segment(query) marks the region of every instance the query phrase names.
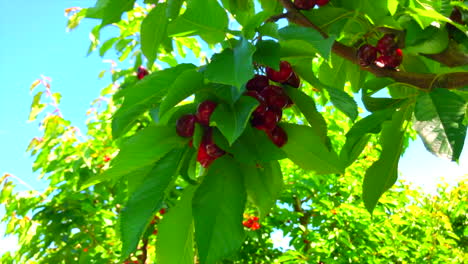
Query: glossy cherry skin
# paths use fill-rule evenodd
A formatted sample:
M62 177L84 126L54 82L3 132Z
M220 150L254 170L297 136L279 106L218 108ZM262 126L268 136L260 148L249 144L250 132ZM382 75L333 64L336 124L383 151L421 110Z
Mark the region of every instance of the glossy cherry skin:
M383 55L391 55L397 48L397 44L395 40L395 36L392 34L385 34L378 42L376 47L379 52Z
M247 90L255 90L259 92L265 87L269 85L269 80L267 76L261 75L255 75L254 77L247 82L246 87Z
M277 126L274 129L267 133L272 142L279 147L281 147L285 144L287 143L288 138L286 133L281 127Z
M260 94L265 100L266 104L270 107L281 109L288 105L290 99L288 96L281 87L272 85L270 85L266 87L260 92Z
M266 131L270 131L274 129L279 121L281 120L282 115L282 111L275 108L269 108L262 114L257 114L254 112L251 124L258 129Z
M391 68L393 69L397 67L402 63L403 55L401 49L396 49L393 54L389 55L383 55L378 58L377 57L376 64L380 67Z
M323 6L329 3L330 0L316 0L316 4L319 6Z
M271 80L276 82L283 83L287 81L291 75L292 73L292 68L288 61L281 61L280 64L280 69L279 71L275 71L275 70L269 67L266 67L266 71L267 77Z
M209 166L214 160L215 159L207 154L206 148L207 142L202 141L199 147L197 155L197 160L201 165L201 166L205 168Z
M196 115L198 123L203 124L203 125L208 126L209 124L210 117L217 105L215 102L207 100L199 104Z
M195 123L197 119L194 114L188 114L179 118L176 123L176 131L179 136L184 137L192 137L194 133L195 125Z
M358 50L358 51L357 55L359 60L359 64L364 67L368 66L374 63L377 57L377 55L378 49L373 46L369 44L363 44Z
M299 88L300 86L300 79L298 75L294 72L293 71L290 77L286 82L286 84L290 86L295 88Z
M312 9L315 5L316 4L316 0L295 0L294 3L295 6L299 9L304 10L308 10Z
M149 73L145 67L141 66L139 66L137 70L137 77L140 81L142 79L149 74Z

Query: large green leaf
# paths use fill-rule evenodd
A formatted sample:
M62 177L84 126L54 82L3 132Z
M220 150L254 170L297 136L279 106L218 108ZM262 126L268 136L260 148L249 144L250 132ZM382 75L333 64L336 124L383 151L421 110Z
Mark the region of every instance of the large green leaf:
M327 91L330 97L330 101L334 104L333 105L345 114L354 121L357 118L358 114L358 109L357 104L353 98L347 93L345 91L330 87L329 88L328 86Z
M150 126L140 131L136 134L125 141L122 145L119 153L112 162L110 168L104 172L90 179L85 183L83 188L85 188L105 180L116 179L131 172L152 164L160 159L173 149L184 145L188 140L177 135L174 127L154 126Z
M172 181L178 170L178 163L183 153L182 149L177 149L169 153L160 160L146 176L138 188L131 194L125 207L121 213L120 225L122 245L122 259L126 259L136 248L141 237L155 212L161 208L164 200L166 190Z
M367 210L372 213L379 199L385 191L386 191L396 182L398 175L398 163L402 150L404 139L405 128L404 126L405 122L409 117L411 113L408 109L402 109L402 110L395 112L391 121L385 121L382 126L382 131L380 140L382 147L382 152L379 159L368 168L365 175L363 185L363 192L362 197Z
M168 34L171 36L191 36L198 35L209 43L215 44L223 40L228 26L228 17L225 10L219 5L218 1L194 0L189 0L187 3L187 8L185 12L170 23L168 27Z
M327 136L327 125L325 120L321 114L317 110L316 105L313 99L309 96L303 92L297 89L289 87L285 87L285 91L302 113L311 127L315 132L322 140L325 145L329 140Z
M226 138L231 146L235 141L243 132L245 128L249 122L250 115L258 105L258 101L252 97L246 96L242 96L233 106L222 104L218 105L210 118L210 124L218 127L221 132Z
M445 89L438 88L428 93L421 93L417 99L415 109L415 118L414 127L422 139L427 150L437 156L444 157L456 161L459 159L463 147L466 134L467 126L462 123L464 119L467 107L466 101L460 96Z
M156 262L162 264L189 264L194 263L193 229L194 229L192 213L192 200L196 187L188 187L184 192L179 202L167 212L158 227L158 238L156 242Z
M377 111L355 123L351 129L347 132L346 137L346 141L340 153L340 159L344 162L345 166L350 165L360 154L367 143L368 139L367 134L371 133L376 134L381 131L381 126L383 122L389 120L392 116L395 110L393 109L384 109L386 110Z
M134 124L139 116L156 104L164 97L170 87L178 76L185 71L196 68L193 64L179 64L178 66L160 71L155 72L147 76L133 85L122 90L121 95L125 97L125 99L121 107L115 113L112 120L112 135L114 139L118 138L127 132Z
M279 30L280 41L298 40L302 41L304 45L308 46L320 54L324 59L329 59L331 53L331 49L335 39L334 35L326 39L320 35L317 31L311 28L302 27L294 26L288 26Z
M102 22L101 26L104 26L113 23L119 22L123 13L132 10L135 0L108 0L110 1L106 1L105 0L106 4L102 6ZM97 1L100 2L102 1Z
M214 82L236 86L240 90L254 74L254 70L252 62L252 57L255 51L255 47L245 39L242 39L236 46L234 49L226 49L222 52L214 55L211 62L207 65L205 75L206 78Z
M168 20L166 16L166 3L159 3L155 8L151 10L148 14L143 20L141 24L141 49L143 53L148 60L148 65L152 65L157 57L158 50L160 45L165 37L167 37L167 28Z
M278 71L279 70L280 58L280 45L276 42L272 40L263 40L265 41L260 41L256 43L256 50L253 56L255 62L261 65L270 67Z
M192 95L197 91L203 87L203 75L195 70L187 70L181 74L174 82L174 83L167 92L167 93L164 99L161 103L159 110L159 116L162 117L177 104L186 98Z
M244 207L246 200L246 192L244 187L243 178L239 167L235 160L226 155L212 162L209 168L204 180L195 193L193 200L193 213L195 224L195 237L197 243L200 263L212 264L229 255L238 250L244 240L244 230L242 224Z
M269 211L275 204L283 185L283 181L281 167L277 161L272 161L272 162L261 164L264 165L258 168L255 166L242 166L242 171L243 173L245 186L249 199L256 205L260 212L260 217L263 218L267 215Z
M305 170L312 170L319 174L338 173L343 172L344 168L340 160L337 155L333 150L329 150L312 128L308 126L285 123L281 125L285 130L288 136L288 141L282 148L289 159Z

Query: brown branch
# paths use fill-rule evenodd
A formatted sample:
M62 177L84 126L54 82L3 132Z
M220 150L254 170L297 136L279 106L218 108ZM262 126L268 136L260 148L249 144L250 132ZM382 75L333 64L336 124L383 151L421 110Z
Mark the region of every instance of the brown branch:
M361 67L361 69L369 72L378 77L388 77L393 79L397 82L405 83L419 88L425 90L430 90L437 87L451 89L456 89L468 85L468 72L455 72L438 75L434 74L426 74L397 71L393 69L381 68L375 65L372 65L368 67ZM304 15L298 10L290 0L279 0L281 4L288 10L287 17L289 21L302 26L312 28L318 31L324 38L328 38L328 34L314 24ZM358 59L356 55L357 51L355 48L347 46L337 41L336 40L332 47L332 52L345 59L355 64L359 65ZM431 56L436 57L436 55L429 55Z

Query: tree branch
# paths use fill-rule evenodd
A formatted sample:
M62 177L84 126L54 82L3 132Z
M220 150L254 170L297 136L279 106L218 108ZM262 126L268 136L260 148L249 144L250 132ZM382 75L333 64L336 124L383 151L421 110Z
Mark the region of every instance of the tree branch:
M454 89L468 85L468 72L455 72L438 75L434 74L428 74L414 73L398 71L393 69L381 68L375 65L372 65L368 67L361 67L361 69L369 72L378 77L387 77L391 78L397 82L406 83L424 90L430 90L437 87L441 88ZM286 17L289 21L302 26L312 28L316 30L325 38L329 37L327 33L314 24L294 6L291 0L279 0L280 2L286 9L288 11ZM359 66L358 58L356 57L357 51L355 48L347 46L337 41L336 40L332 47L332 52L345 59ZM439 55L425 55L442 60L443 55ZM462 57L462 59L458 58L460 61L467 60L468 62L468 58Z

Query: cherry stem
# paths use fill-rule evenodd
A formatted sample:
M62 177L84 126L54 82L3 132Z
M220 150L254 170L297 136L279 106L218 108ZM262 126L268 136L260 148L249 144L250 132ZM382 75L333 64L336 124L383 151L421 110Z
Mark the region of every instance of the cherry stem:
M453 72L440 75L415 73L398 71L391 69L381 68L375 65L372 65L368 67L361 67L361 69L369 72L378 77L387 77L391 78L397 82L406 83L422 90L429 91L436 87L450 89L455 89L468 85L468 72ZM295 7L291 0L278 0L287 10L286 17L289 21L302 26L312 28L321 34L325 38L329 38L328 34L319 27L313 23ZM337 41L335 41L332 47L332 52L341 57L359 66L359 61L356 55L357 51L355 48L345 45ZM439 59L442 60L444 56L426 55L425 56L435 60ZM468 63L468 56L464 55L463 58L464 64ZM450 66L450 63L443 63L446 64ZM453 65L460 65L459 63Z

